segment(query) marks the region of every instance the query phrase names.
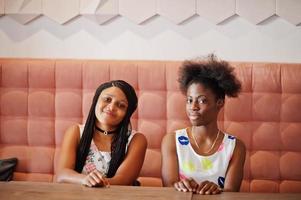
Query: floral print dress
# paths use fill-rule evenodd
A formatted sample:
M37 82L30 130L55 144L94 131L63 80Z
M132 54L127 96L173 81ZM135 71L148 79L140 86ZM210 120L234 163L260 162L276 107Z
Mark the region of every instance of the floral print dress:
M82 171L82 174L88 174L96 169L105 176L107 175L109 169L111 158L111 152L107 152L98 150L98 149L93 139L92 139L90 147L88 154L86 158L86 161ZM128 139L128 142L126 148L126 152L128 147L128 146L135 133L133 130ZM80 125L80 135L82 136L83 131L84 129L84 125Z

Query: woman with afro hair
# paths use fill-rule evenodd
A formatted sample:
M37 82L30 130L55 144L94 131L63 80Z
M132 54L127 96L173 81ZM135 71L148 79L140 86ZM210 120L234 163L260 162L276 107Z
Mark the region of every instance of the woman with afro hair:
M173 187L178 191L202 194L218 194L224 191L228 191L235 192L239 191L243 176L243 170L246 151L245 146L241 140L219 129L217 122L218 114L224 105L225 101L225 96L232 97L237 97L241 88L241 83L235 76L233 69L227 62L218 60L214 55L209 55L206 59L185 61L179 71L179 78L180 88L186 97L186 112L191 124L189 127L178 130L165 136L162 142L162 171L163 185Z

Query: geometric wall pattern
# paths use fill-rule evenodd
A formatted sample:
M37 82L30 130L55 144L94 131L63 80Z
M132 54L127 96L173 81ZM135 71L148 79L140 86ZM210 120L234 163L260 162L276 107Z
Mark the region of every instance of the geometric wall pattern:
M4 0L0 0L0 15L1 17L4 13Z
M80 15L85 16L85 17L94 21L99 24L102 24L110 20L119 15L119 0L112 0L108 1L98 0L81 0L80 3Z
M57 0L43 0L42 3L43 10L43 14L50 18L51 19L61 24L63 24L69 21L79 15L79 0L63 0L65 1Z
M235 12L236 0L197 0L197 13L199 16L204 18L216 24L218 24L235 15L236 14Z
M0 0L0 16L7 15L22 24L27 24L42 15L46 16L60 24L64 24L81 15L93 20L99 24L103 24L113 20L118 16L124 17L137 24L141 24L155 16L159 15L167 19L176 24L180 24L190 18L196 16L203 18L214 24L219 24L232 16L237 15L256 25L264 21L273 16L277 16L282 18L292 24L297 25L301 23L301 0L209 0L121 0L33 0Z
M5 0L4 4L5 6L5 14L9 16L18 22L22 24L26 24L42 15L42 0Z
M156 15L156 6L157 0L130 0L124 1L120 0L119 3L120 14L125 17L134 22L135 23L140 24L144 22L152 17Z
M236 11L238 15L244 18L254 24L257 24L267 19L275 14L276 9L276 5L275 0L251 0L253 1L247 0L237 0L236 3Z
M178 0L172 0L174 1L168 0L161 0L157 2L157 6L158 14L163 17L164 17L177 24L179 24L188 19L196 14L196 1L194 0L184 0L186 1Z
M301 18L301 1L299 0L277 0L276 14L291 23L296 25L300 24Z

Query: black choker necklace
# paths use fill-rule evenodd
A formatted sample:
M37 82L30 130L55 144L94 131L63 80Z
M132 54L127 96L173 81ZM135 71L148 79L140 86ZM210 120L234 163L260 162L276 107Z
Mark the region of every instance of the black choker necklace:
M100 128L99 127L95 125L95 127L97 131L101 132L106 135L111 134L116 132L116 130L110 131L105 131Z

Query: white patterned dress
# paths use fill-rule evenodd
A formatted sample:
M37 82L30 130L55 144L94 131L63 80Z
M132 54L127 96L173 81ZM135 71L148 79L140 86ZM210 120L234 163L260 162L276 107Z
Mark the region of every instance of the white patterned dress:
M176 148L178 160L179 170L179 175L180 179L192 178L199 183L206 180L213 182L220 186L222 188L224 188L225 177L229 163L232 157L236 142L236 138L224 132L224 138L218 149L214 154L207 156L203 156L196 153L192 147L187 133L186 129L176 130L175 138L176 140Z
M111 152L99 151L93 139L92 139L90 147L88 154L86 158L86 161L82 171L82 174L88 174L94 170L96 169L101 173L106 176L107 175L111 159ZM132 131L132 134L129 136L128 141L126 148L126 152L129 144L135 133L136 132ZM79 125L80 131L80 135L81 137L84 129L84 125Z

